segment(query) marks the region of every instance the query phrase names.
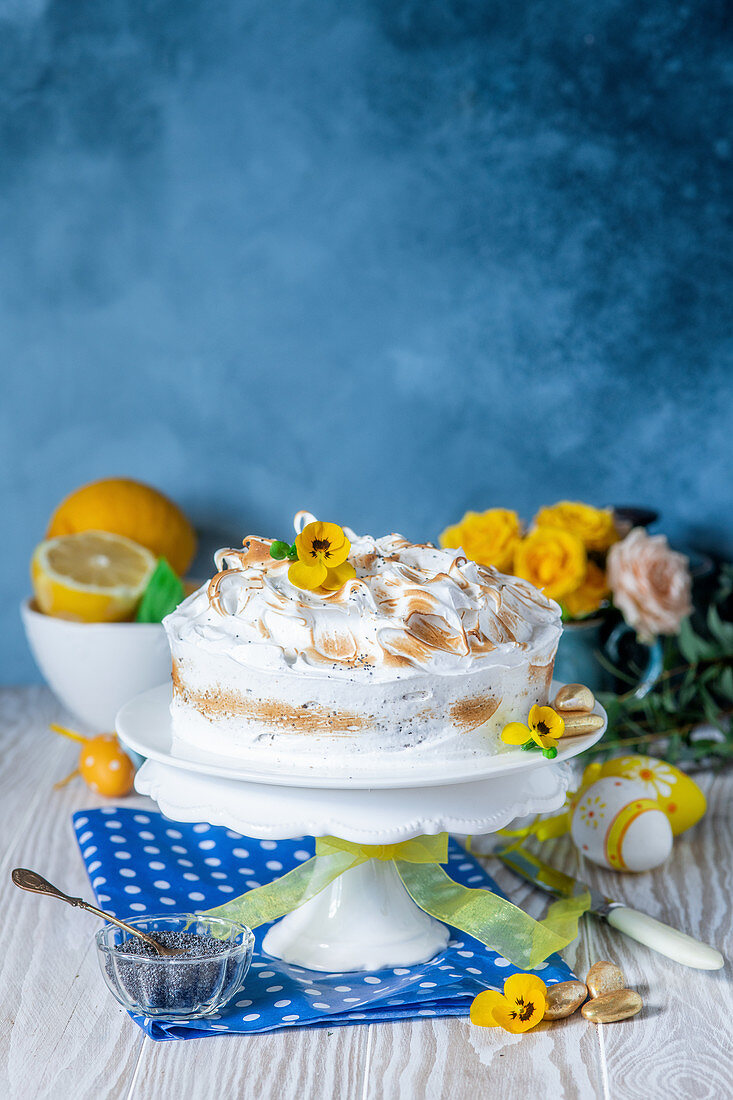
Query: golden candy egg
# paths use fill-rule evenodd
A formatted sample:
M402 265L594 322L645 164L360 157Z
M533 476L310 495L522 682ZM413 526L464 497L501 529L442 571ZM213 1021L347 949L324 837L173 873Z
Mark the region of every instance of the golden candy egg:
M572 712L563 714L564 722L565 726L564 731L564 736L576 736L593 732L601 728L604 724L604 718L600 715L583 712Z
M82 748L79 759L79 771L90 788L96 792L107 797L122 797L130 793L133 787L135 771L133 763L120 746L115 734L103 734L87 739Z
M554 709L564 716L566 712L573 712L578 711L587 713L593 710L595 706L595 697L589 688L584 685L576 683L563 685L557 692L553 705Z

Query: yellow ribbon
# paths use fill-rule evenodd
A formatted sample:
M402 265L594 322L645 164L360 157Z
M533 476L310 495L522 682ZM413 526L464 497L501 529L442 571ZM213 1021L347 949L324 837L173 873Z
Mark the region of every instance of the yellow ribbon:
M567 811L548 818L535 818L530 824L519 829L505 829L499 830L497 835L508 838L515 838L517 842L534 837L540 841L558 838L570 830L571 813Z
M316 839L315 851L317 857L329 856L335 853L349 853L358 864L372 858L382 861L402 861L418 864L448 862L448 833L442 833L434 835L425 835L392 845L361 845L329 836Z
M464 887L449 877L440 865L448 860L448 835L443 833L436 836L422 836L399 844L379 846L356 844L333 837L317 838L315 856L269 884L252 889L240 897L208 911L207 915L227 917L253 927L279 919L315 896L344 872L369 860L392 861L407 891L419 907L437 919L457 928L500 953L518 968L533 969L551 954L568 946L577 937L579 917L590 907L588 895L559 900L552 905L543 921L535 921L516 906L488 890Z
M397 861L396 866L404 885L413 899L424 911L450 925L457 928L490 947L521 969L532 969L546 960L548 956L567 947L578 935L578 918L590 907L590 897L561 899L551 906L544 920L536 921L512 903L487 890L464 887L453 880L437 864L418 871L414 866Z

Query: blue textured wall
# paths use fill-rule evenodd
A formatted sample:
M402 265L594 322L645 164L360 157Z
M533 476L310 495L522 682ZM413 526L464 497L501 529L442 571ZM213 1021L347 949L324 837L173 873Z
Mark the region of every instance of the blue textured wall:
M0 678L10 681L35 675L16 619L30 552L60 496L91 477L125 473L157 483L182 503L203 531L206 548L253 530L287 536L291 514L302 506L360 529L430 538L469 506L513 505L526 514L561 496L656 505L676 543L733 554L731 362L731 26L725 3L474 0L302 0L0 0L0 503L2 519Z

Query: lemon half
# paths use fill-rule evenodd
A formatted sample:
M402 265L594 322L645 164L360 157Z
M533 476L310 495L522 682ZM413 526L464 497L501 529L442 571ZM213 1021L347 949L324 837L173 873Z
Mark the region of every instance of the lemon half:
M53 538L38 544L31 561L31 576L37 604L44 613L58 617L86 622L114 622L131 618L156 566L156 558L150 551L127 538L102 531L87 531L80 533Z

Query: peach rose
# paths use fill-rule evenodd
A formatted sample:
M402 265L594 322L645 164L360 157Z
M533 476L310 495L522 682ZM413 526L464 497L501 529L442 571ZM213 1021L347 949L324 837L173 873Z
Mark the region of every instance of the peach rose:
M679 632L682 620L691 613L691 580L686 556L670 550L665 535L649 536L643 528L634 528L624 539L610 548L607 561L607 575L614 601L629 625L635 629L641 640L648 641L659 635L673 635Z

